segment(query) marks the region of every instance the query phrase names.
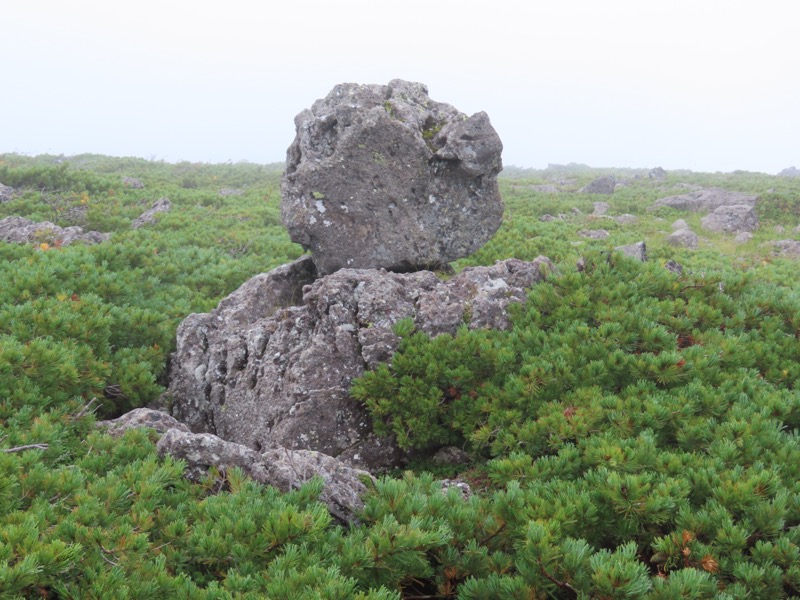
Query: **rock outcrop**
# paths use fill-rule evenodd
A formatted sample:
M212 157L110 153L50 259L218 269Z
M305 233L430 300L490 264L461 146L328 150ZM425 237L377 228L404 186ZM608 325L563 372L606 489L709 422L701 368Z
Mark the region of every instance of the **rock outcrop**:
M156 447L160 456L168 455L186 462L186 474L188 478L197 481L201 480L212 465L222 472L230 468L237 467L256 482L273 486L285 492L295 489L314 477L320 477L324 484L319 500L326 505L330 513L343 523L352 523L363 506L362 497L367 490L365 483L373 479L367 472L349 467L334 458L314 451L277 448L260 453L242 445L226 441L214 435L206 433L195 434L170 428L159 440Z
M145 225L149 225L156 222L156 214L163 212L168 212L171 208L171 203L168 198L164 197L157 200L151 205L151 208L146 211L141 215L132 221L131 226L132 229L137 229Z
M643 262L647 262L646 249L646 245L644 241L641 241L636 243L627 245L618 246L614 249L621 252L625 255L639 261Z
M502 222L503 206L495 178L502 168L501 158L502 144L485 113L481 112L468 117L448 104L432 101L424 84L395 80L386 85L341 84L295 117L297 135L287 152L287 163L282 182L282 217L292 240L311 251L320 274L329 274L343 268L384 268L398 273L440 267L476 251L492 237Z
M170 429L175 429L186 432L190 432L188 427L165 412L146 408L138 408L132 410L117 418L112 420L102 421L97 422L97 426L106 430L106 433L116 437L121 435L127 430L141 427L153 429L159 433L165 433Z
M783 169L777 176L788 177L800 177L800 169L797 168L793 166Z
M730 191L719 188L709 188L690 192L686 194L662 198L655 201L654 207L666 206L680 210L695 212L710 212L721 206L742 205L755 206L758 201L758 196L740 192Z
M666 180L667 174L665 170L661 167L655 167L649 171L648 176L649 178L654 180L661 181Z
M603 216L607 214L611 206L606 202L599 201L593 203L593 209L592 216Z
M710 213L701 219L701 226L705 229L709 231L720 233L752 232L758 227L758 218L754 206L744 204L740 205L719 206Z
M602 194L610 195L614 193L617 182L616 179L613 175L598 178L594 180L580 190L579 191L583 193Z
M144 185L142 181L136 178L131 177L127 176L122 176L122 184L132 189L143 189Z
M111 234L92 231L85 231L81 226L73 226L62 228L48 221L36 222L19 216L11 216L0 220L0 241L14 243L38 243L55 244L65 246L77 242L92 244L103 242L109 239Z
M391 359L399 340L392 327L399 319L412 318L417 328L429 334L455 333L460 326L502 329L508 327L507 304L526 300L526 290L555 269L550 260L541 257L529 263L510 258L491 267L472 267L444 282L429 270L403 274L377 270L345 269L316 280L314 264L308 256L250 280L209 313L190 315L178 328L177 349L171 360L169 388L164 399L172 405L172 414L196 432L208 432L259 451L277 447L315 450L340 459L353 466L374 470L399 464L405 457L390 440L374 437L365 408L348 395L351 381L367 370Z
M775 255L796 258L800 258L800 241L786 239L773 242L773 251Z
M5 185L0 182L0 203L4 203L10 201L14 196L15 192L14 188Z
M697 249L699 240L697 234L687 227L685 227L675 231L666 238L667 243L671 245L686 248Z

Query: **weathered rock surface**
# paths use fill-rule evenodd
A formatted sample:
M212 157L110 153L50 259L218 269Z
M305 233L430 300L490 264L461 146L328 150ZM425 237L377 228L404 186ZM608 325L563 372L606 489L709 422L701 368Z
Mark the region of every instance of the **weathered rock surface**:
M673 230L678 230L683 229L688 227L688 225L686 221L682 219L678 219L673 222L671 226Z
M144 427L152 429L163 434L170 429L174 429L186 432L190 432L189 428L184 424L178 421L167 413L161 411L145 408L137 408L123 415L116 419L104 421L100 421L95 424L99 427L105 428L107 433L113 436L119 436L129 429Z
M793 257L795 258L800 257L800 241L792 240L780 240L773 243L773 250L776 255L783 256Z
M157 200L150 206L152 207L131 222L131 229L137 229L145 225L149 225L156 222L156 214L163 212L168 212L171 208L171 203L169 199L164 197Z
M134 189L143 189L144 185L142 181L136 178L125 176L123 176L122 179L123 184L128 187Z
M732 205L728 206L720 206L710 213L701 219L701 226L708 231L722 233L753 232L758 226L758 218L755 210L752 205Z
M784 177L800 177L800 169L793 166L782 170L778 175Z
M320 274L329 274L343 268L381 268L401 272L440 267L476 251L492 237L502 222L503 206L495 178L502 168L501 158L502 144L485 113L481 112L468 117L450 105L430 100L426 86L395 79L387 85L342 84L295 117L297 135L287 152L287 163L282 182L282 217L292 240L311 251Z
M59 244L65 246L77 242L89 244L99 243L108 240L111 234L92 231L85 231L81 226L73 226L62 228L48 221L36 222L19 216L11 216L0 220L0 241L15 243L38 243Z
M615 190L617 182L615 177L613 175L597 178L584 187L578 190L583 193L604 194L612 194Z
M657 180L664 180L667 178L667 174L665 170L661 167L655 167L649 171L648 176L650 179Z
M306 257L250 280L225 300L211 313L190 315L178 328L177 349L171 360L170 383L165 399L173 405L172 414L198 432L209 432L258 450L276 447L317 450L356 466L373 470L398 464L404 457L390 440L375 438L363 407L348 395L352 379L392 357L399 341L392 328L399 319L412 318L419 329L431 335L456 332L460 325L501 329L508 327L507 304L526 300L526 290L555 269L550 260L541 257L529 263L510 258L491 267L470 268L444 282L430 271L401 274L378 270L345 269L315 281L314 264Z
M699 240L697 234L687 227L675 231L666 238L667 243L674 246L697 249Z
M0 203L4 203L10 201L14 196L15 191L12 187L4 185L5 184L0 183Z
M612 218L618 223L624 225L628 225L637 223L639 219L634 215L627 213L620 215Z
M664 263L664 268L673 273L677 275L683 275L683 269L682 265L674 260L670 259Z
M563 220L559 217L548 214L546 214L539 217L539 221L542 222L551 222L559 220Z
M610 235L608 231L600 229L602 230L581 230L577 232L577 236L578 235L585 238L597 240L606 239Z
M647 261L646 252L646 245L644 241L642 241L628 245L618 246L614 249L630 257L643 262Z
M721 206L744 205L755 206L759 200L758 196L740 192L730 191L718 188L709 188L690 192L686 194L662 198L655 201L654 207L666 206L681 210L696 212L710 212Z
M323 480L324 486L319 500L326 505L333 516L345 523L353 522L363 507L362 496L368 491L364 482L371 480L372 476L365 471L346 466L342 462L318 452L307 450L292 450L284 448L276 448L260 453L240 444L226 441L213 434L203 433L196 434L171 428L161 437L156 447L160 456L170 455L187 463L186 477L196 481L202 479L211 465L224 472L228 468L237 467L257 482L273 486L284 492L299 488L303 484L317 475Z

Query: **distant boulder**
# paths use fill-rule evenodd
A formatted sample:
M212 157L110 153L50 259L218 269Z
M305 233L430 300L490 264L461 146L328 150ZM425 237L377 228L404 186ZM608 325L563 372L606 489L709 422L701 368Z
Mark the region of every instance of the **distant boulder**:
M752 232L758 227L758 218L754 207L750 205L732 205L730 206L719 206L710 213L701 219L701 226L705 229L709 231L720 233Z
M85 231L81 226L74 226L62 228L48 221L36 222L23 217L11 216L0 220L0 241L14 243L35 243L66 246L76 242L81 242L89 245L107 241L110 237L111 233L102 233L94 231Z
M778 175L784 177L800 177L800 170L793 166L782 170Z
M128 187L134 189L143 189L144 185L142 181L136 178L125 176L123 176L122 179L123 184Z
M678 219L673 222L671 226L673 230L677 230L684 229L688 227L688 225L685 220L681 219Z
M674 231L666 239L667 243L674 246L695 249L698 247L698 238L697 234L687 227Z
M503 205L495 178L502 168L500 139L485 112L467 116L448 104L431 100L425 85L395 79L387 85L342 84L295 117L296 136L288 150L286 167L282 180L282 218L292 240L311 252L320 274L329 274L343 268L382 268L398 272L443 268L450 262L473 253L491 239L502 222Z
M240 196L244 194L244 191L240 189L230 188L224 188L219 191L219 195L223 197L234 196Z
M773 243L773 250L776 255L796 258L800 258L800 241L792 240L780 240Z
M593 209L592 216L601 216L606 215L609 209L610 209L610 205L606 202L593 202Z
M0 182L0 204L10 201L14 197L15 191L12 187L4 185Z
M137 229L145 225L150 225L156 223L156 214L163 212L168 212L171 208L171 203L168 198L160 198L154 202L148 210L132 221L131 226L132 229Z
M580 190L581 193L604 194L612 194L615 190L617 182L615 177L613 175L609 176L601 177L594 180Z
M628 225L637 223L639 219L634 215L626 213L612 218L618 223L624 225Z
M600 229L602 230L581 230L576 233L581 237L597 240L605 239L609 237L609 231Z
M618 246L614 249L630 257L645 263L647 259L646 252L646 245L644 241L641 241L633 244Z
M708 188L687 193L682 195L666 197L656 200L653 207L666 206L680 210L695 212L710 212L721 206L744 205L755 206L759 200L758 196L740 192L730 191L718 188Z
M659 167L655 167L649 171L648 176L650 179L657 180L665 180L667 177L667 173L663 168Z

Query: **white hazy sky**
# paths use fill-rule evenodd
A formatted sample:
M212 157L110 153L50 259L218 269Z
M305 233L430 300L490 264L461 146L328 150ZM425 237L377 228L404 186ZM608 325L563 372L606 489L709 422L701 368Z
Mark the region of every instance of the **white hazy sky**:
M168 160L281 162L294 136L293 117L340 82L385 83L394 78L424 82L434 100L450 103L466 114L486 110L504 143L504 164L543 169L548 163L580 162L599 167L661 167L713 171L749 170L773 173L800 162L800 3L796 0L550 0L401 0L393 3L370 0L261 0L0 0L0 152L72 154L87 152Z

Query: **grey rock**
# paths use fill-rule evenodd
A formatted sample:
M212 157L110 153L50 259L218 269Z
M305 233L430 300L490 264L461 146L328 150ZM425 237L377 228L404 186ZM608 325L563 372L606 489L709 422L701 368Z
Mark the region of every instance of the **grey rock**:
M592 216L601 216L606 215L609 209L610 209L610 205L606 202L593 202L593 209Z
M585 238L599 240L608 238L610 234L607 230L581 230L577 232L577 236L578 235Z
M664 267L668 270L677 275L682 275L683 271L683 268L681 264L671 259L664 263Z
M551 184L540 184L528 186L528 189L535 192L542 193L559 193L559 189L555 185Z
M778 175L784 177L800 177L800 169L793 166L782 170Z
M701 226L706 230L719 233L752 232L758 227L758 218L755 210L752 205L733 205L729 206L719 206L712 212L701 219Z
M452 446L448 446L438 450L431 459L436 465L442 465L455 466L465 464L470 462L470 458L468 454L458 447Z
M209 432L258 450L274 447L317 450L359 467L375 470L399 464L405 459L392 440L375 438L365 408L348 395L352 379L391 359L399 341L392 326L404 317L413 319L417 328L433 336L445 333L455 334L459 327L507 329L509 303L525 301L528 289L556 268L543 256L530 263L509 258L490 267L469 268L444 282L430 271L401 274L378 270L344 269L315 281L314 264L306 257L248 281L210 313L190 315L177 329L177 350L172 357L165 402L172 404L172 414L196 431Z
M0 204L10 201L14 196L15 192L14 188L5 185L0 182Z
M734 238L734 243L739 244L744 244L752 240L753 234L749 232L738 232Z
M39 243L58 244L64 246L77 242L81 242L90 245L108 240L111 234L92 231L85 231L81 226L73 226L62 228L48 221L40 222L35 222L22 217L12 216L0 220L0 241L15 243Z
M667 177L667 173L663 168L659 167L655 167L649 171L648 176L650 179L657 180L665 180Z
M582 193L604 194L609 195L615 191L616 183L617 183L616 179L613 175L597 178L584 187L579 190Z
M132 221L131 226L132 229L137 229L145 225L149 225L156 222L156 214L163 212L168 212L171 208L171 203L168 198L160 198L154 202L148 210Z
M628 245L618 246L614 249L630 257L643 262L646 262L646 245L644 241L642 241Z
M678 230L683 229L688 227L688 225L685 220L681 219L678 219L673 222L671 226L673 230Z
M626 213L612 218L619 224L625 225L636 224L639 219L634 215Z
M130 429L143 427L153 429L158 432L163 434L170 429L174 429L185 432L190 432L189 428L184 424L178 421L166 412L145 408L137 408L113 420L100 421L96 423L97 427L105 428L107 433L115 437L121 436L124 432Z
M440 267L476 251L492 237L502 222L503 206L495 178L502 168L501 157L502 143L484 112L468 117L448 104L432 101L424 84L395 80L386 85L341 84L294 118L297 134L288 150L286 168L282 180L282 217L292 240L311 251L320 274L329 274L343 268L381 268L401 272Z
M773 251L775 255L796 258L800 258L800 241L792 240L780 240L773 243Z
M667 236L666 240L668 244L685 248L696 249L698 246L698 238L697 234L687 227L678 230Z
M542 215L539 219L540 222L550 222L558 220L561 220L557 217L549 214Z
M244 194L243 190L238 189L228 188L224 188L219 191L219 195L224 197L233 196L240 196Z
M471 487L467 482L456 479L444 479L437 482L444 493L448 493L450 489L457 489L465 500L469 499L473 494Z
M124 176L123 175L122 180L123 184L128 187L134 189L143 189L144 185L141 180L132 177Z
M331 515L344 523L354 522L363 506L362 498L368 489L364 482L374 480L369 473L350 467L331 457L315 451L276 448L260 453L240 444L226 441L213 434L203 433L196 434L171 428L161 437L156 447L160 456L168 455L186 462L186 476L195 481L202 479L206 474L209 467L213 466L223 472L227 469L237 467L254 480L260 483L273 486L284 492L296 489L314 477L320 477L324 484L319 500L326 505Z
M710 212L721 206L742 205L755 206L759 200L759 196L716 188L709 188L691 192L686 194L657 199L653 207L666 206L680 210L696 212Z

